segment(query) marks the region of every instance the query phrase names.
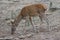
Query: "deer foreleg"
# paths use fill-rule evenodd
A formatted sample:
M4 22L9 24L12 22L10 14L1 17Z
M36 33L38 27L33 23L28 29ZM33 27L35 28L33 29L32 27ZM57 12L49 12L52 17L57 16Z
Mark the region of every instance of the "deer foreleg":
M35 29L33 24L32 21L31 17L29 17L30 22L33 27L33 31L35 32Z

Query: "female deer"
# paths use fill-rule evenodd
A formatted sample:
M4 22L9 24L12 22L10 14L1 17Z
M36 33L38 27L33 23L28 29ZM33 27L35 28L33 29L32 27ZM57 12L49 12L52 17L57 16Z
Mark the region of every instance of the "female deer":
M48 20L46 16L45 12L47 9L46 10L45 5L41 4L34 4L27 6L23 8L22 8L21 12L16 18L14 21L15 22L11 22L12 24L12 28L11 32L12 30L11 34L15 34L14 33L16 29L16 28L21 20L22 19L25 17L29 16L29 19L33 27L33 31L34 29L34 25L33 25L31 17L38 16L39 16L39 17L41 20L42 21L43 19L46 20L48 26L49 25Z

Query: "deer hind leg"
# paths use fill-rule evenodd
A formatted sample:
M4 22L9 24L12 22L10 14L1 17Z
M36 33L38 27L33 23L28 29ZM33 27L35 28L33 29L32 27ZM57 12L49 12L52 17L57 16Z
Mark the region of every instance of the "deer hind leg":
M46 16L45 14L44 20L47 22L48 27L49 25L49 21L47 17Z
M39 19L41 20L41 24L40 25L43 23L43 20L41 16L39 14Z
M49 21L46 15L47 14L42 13L41 18L45 20L46 21L48 30L50 31Z
M45 16L47 15L41 16L39 14L39 17L42 23L43 23L43 18L47 23L48 26L50 24L48 23L49 21L47 17Z
M48 31L50 31L49 21L45 13L44 18L45 22L46 20Z

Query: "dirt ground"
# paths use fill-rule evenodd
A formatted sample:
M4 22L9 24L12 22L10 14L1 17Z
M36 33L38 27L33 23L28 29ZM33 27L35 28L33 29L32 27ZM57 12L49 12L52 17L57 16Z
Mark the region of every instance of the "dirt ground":
M47 25L46 22L44 21L44 23L40 25L40 21L38 17L32 18L33 19L33 23L34 23L35 29L36 32L33 31L33 28L29 21L29 25L27 25L28 23L26 23L26 25L25 25L25 21L23 20L20 22L19 26L16 28L16 31L14 35L9 34L11 33L11 25L7 24L7 21L1 17L3 14L0 14L0 39L4 39L5 40L5 39L10 39L10 40L60 40L60 10L56 10L57 11L51 12L49 11L48 13L51 13L49 15L47 15L49 21L49 25L50 27L47 27ZM48 28L50 28L48 29ZM48 30L50 30L48 31Z

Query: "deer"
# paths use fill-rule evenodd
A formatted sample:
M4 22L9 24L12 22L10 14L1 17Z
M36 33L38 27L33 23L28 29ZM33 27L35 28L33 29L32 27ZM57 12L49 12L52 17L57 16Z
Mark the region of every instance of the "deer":
M28 17L29 17L30 22L33 27L34 32L35 30L34 29L34 25L33 25L31 17L33 17L38 16L42 23L44 18L44 20L45 20L49 28L49 26L48 19L45 13L46 9L47 11L46 5L42 4L31 4L31 5L23 7L21 10L21 11L18 15L14 20L13 22L11 21L12 26L11 30L11 34L14 34L16 30L16 28L19 24L23 18Z

